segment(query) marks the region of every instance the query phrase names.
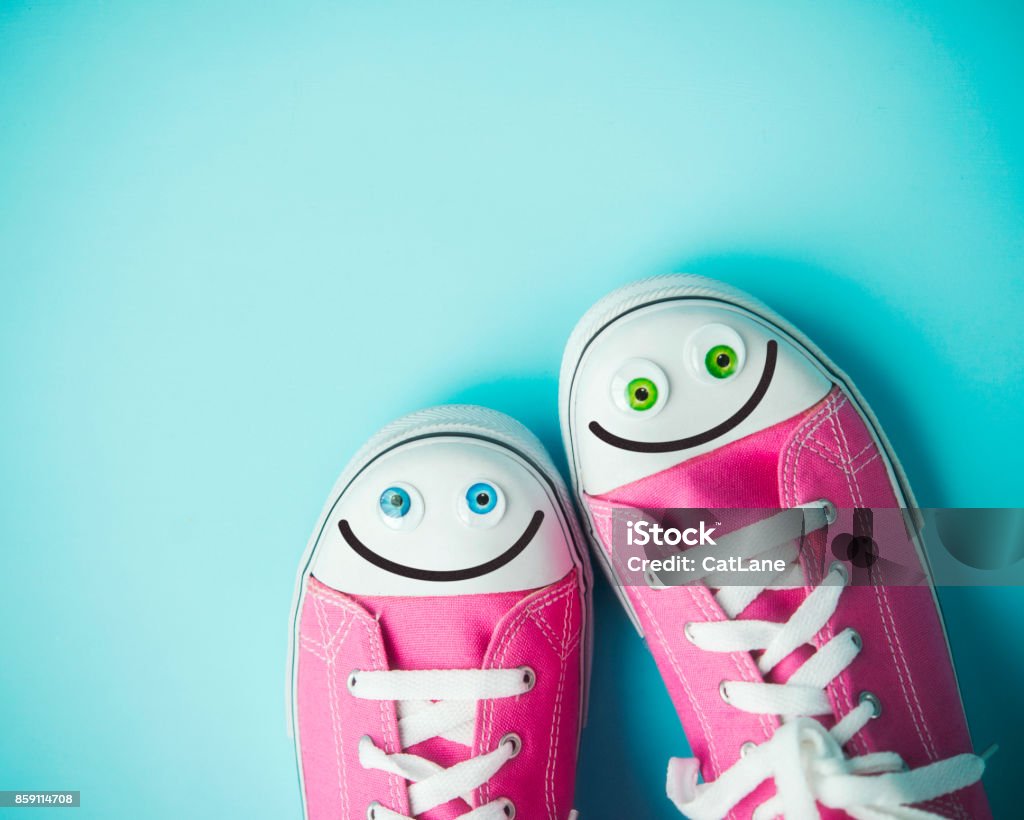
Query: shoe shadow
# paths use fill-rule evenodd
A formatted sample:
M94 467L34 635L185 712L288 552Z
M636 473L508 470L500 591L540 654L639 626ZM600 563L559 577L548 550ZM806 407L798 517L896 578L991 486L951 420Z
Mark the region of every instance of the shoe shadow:
M653 820L669 820L681 816L665 795L665 774L669 757L688 756L690 751L673 707L652 657L627 617L603 573L598 574L595 593L595 647L588 722L583 732L576 800L582 818L649 818Z
M1019 816L1019 777L1017 773L1024 758L1024 719L1020 707L1020 694L1024 689L1024 654L1014 649L1020 647L1019 624L1015 615L1024 609L1024 589L1017 587L945 587L938 590L948 632L975 750L980 754L995 743L999 751L989 759L983 779L994 817Z
M926 440L913 411L919 407L899 401L906 391L906 374L896 368L879 366L877 343L866 336L864 328L899 328L895 337L905 361L928 360L934 343L895 306L882 301L854 278L799 260L749 253L697 256L674 268L726 281L762 299L814 340L853 380L872 407L897 452L921 505L940 506L950 496L949 467L938 458L942 450ZM690 754L678 721L651 657L622 610L605 577L597 571L595 598L595 649L588 725L583 733L576 801L583 818L675 818L679 815L664 796L667 758ZM1024 691L1024 654L1011 650L1020 643L1014 623L1024 608L1024 588L945 588L939 592L977 752L999 742L1001 751L991 759L984 781L995 816L1012 816L1019 803L1011 774L1024 758L1024 714L1020 713L1018 692ZM506 412L529 427L541 440L565 476L566 465L557 416L557 376L515 376L454 390L446 400L479 404Z
M944 506L952 494L948 479L952 466L938 458L944 449L925 439L923 426L915 420L922 411L922 402L904 403L898 398L906 393L906 370L880 365L876 328L897 328L891 335L904 361L926 360L934 356L934 341L925 336L898 306L886 303L856 281L853 274L840 275L802 261L754 254L724 254L692 259L685 270L726 281L755 295L795 324L847 373L871 405L899 457L921 506ZM1024 587L949 587L938 590L975 748L980 753L996 742L1001 750L991 758L983 781L996 818L1015 816L1019 807L1019 790L1012 774L1024 758L1024 716L1020 709L1020 692L1024 690L1024 653L1013 651L1020 643L1017 620L1024 609ZM948 384L934 386L937 395L950 388Z
M689 755L689 749L672 705L650 653L628 619L603 573L595 566L595 644L587 725L582 735L575 804L582 817L597 820L631 817L668 820L680 816L665 795L665 774L668 757ZM483 405L506 413L525 424L542 442L567 481L567 466L559 426L557 408L558 385L555 377L513 378L473 385L453 392L448 401Z

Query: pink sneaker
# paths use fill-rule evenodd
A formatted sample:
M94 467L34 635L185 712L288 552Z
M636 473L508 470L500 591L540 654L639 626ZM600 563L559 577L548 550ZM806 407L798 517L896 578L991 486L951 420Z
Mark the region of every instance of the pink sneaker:
M566 489L538 440L508 416L476 406L446 406L415 413L384 428L354 457L332 490L300 565L294 600L289 670L290 720L295 739L305 816L309 820L392 820L415 817L430 820L507 820L512 817L570 819L589 654L587 636L591 582L585 547Z
M667 276L636 283L607 296L585 315L570 338L561 375L560 417L574 482L598 554L635 625L648 641L696 756L669 762L668 792L675 805L690 818L981 818L990 816L980 779L985 764L972 748L940 614L917 541L917 523L905 525L899 509L915 507L907 482L876 420L848 379L800 333L751 297L716 282L692 276ZM686 507L726 521L704 544L675 555L695 558L694 585L674 586L631 558L644 554L627 545L619 523L651 516L643 510ZM866 511L889 509L901 523L886 534L886 560L837 550L836 533L856 533ZM742 586L707 559L733 555L760 569ZM699 526L686 540L701 541Z

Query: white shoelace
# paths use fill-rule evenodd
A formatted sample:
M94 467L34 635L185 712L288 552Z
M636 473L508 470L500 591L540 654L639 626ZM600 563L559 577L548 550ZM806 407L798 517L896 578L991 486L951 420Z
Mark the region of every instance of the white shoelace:
M962 754L909 771L898 753L884 752L846 758L841 748L874 717L880 715L881 703L872 693L863 693L858 704L827 731L815 717L833 712L825 687L848 667L863 648L861 637L851 628L836 633L791 675L786 683L723 681L720 694L731 706L749 713L781 716L782 724L769 740L759 745L747 744L740 759L711 783L697 784L699 762L693 758L670 761L667 793L679 810L694 820L719 820L764 781L773 777L777 793L754 810L753 820L766 820L783 815L790 820L819 818L816 804L843 810L858 820L930 820L941 816L911 807L957 791L978 781L986 765L982 756ZM685 636L700 649L711 652L762 652L756 663L764 676L801 645L809 644L835 613L849 579L845 566L837 562L785 623L736 619L770 584L774 589L804 585L796 539L827 524L835 509L826 501L804 506L802 514L787 510L717 539L717 547L690 550L700 567L701 553L786 560L784 571L763 573L760 586L721 586L714 598L730 620L686 624ZM714 589L716 574L703 575L704 582Z
M348 679L348 690L359 699L396 702L401 750L438 736L472 749L478 701L519 696L533 689L536 677L530 668L509 669L352 671ZM470 804L473 792L493 777L522 748L519 736L512 733L504 736L493 750L446 768L423 757L405 752L389 754L375 745L371 738L364 736L357 747L362 767L393 773L411 783L408 789L409 806L412 817L400 814L378 802L368 807L368 816L373 820L408 820L458 797ZM462 815L463 820L510 820L516 812L510 801L500 797Z

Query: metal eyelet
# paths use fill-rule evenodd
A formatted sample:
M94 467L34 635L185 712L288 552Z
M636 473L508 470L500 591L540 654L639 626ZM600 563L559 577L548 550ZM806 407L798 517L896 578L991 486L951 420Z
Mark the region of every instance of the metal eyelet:
M649 588L656 591L663 591L669 588L651 571L648 569L643 572L645 582L648 587Z
M747 741L741 745L740 749L740 753L741 757L746 757L757 749L757 744L751 741Z
M536 683L536 674L533 669L527 666L518 667L523 674L522 681L526 687L524 693L532 690Z
M520 753L523 744L520 736L513 732L503 736L499 742L499 746L507 744L511 745L512 751L510 759L515 757Z
M845 631L853 644L855 645L859 652L863 647L863 640L860 634L854 628L847 628Z
M516 808L513 802L506 798L502 798L500 802L502 803L502 810L506 818L513 820L516 815Z
M873 711L870 719L878 718L882 712L882 705L880 700L877 695L869 691L862 691L858 697L858 702L861 703L867 702L871 704Z
M825 515L827 525L833 524L837 520L838 512L836 505L829 500L822 498L819 502Z
M843 586L847 586L850 580L849 571L844 563L837 561L833 561L829 567L828 574L830 574L834 571L837 571L841 577Z
M357 676L360 670L356 669L351 671L346 681L347 689L352 693L357 683Z
M696 646L696 643L691 630L693 623L691 622L686 622L683 627L684 635L688 641L692 644Z
M719 686L719 693L723 701L730 704L730 698L727 687L728 685L728 681L722 681Z
M377 809L382 807L382 804L378 801L372 801L367 807L366 813L366 817L370 820L376 820L376 813Z

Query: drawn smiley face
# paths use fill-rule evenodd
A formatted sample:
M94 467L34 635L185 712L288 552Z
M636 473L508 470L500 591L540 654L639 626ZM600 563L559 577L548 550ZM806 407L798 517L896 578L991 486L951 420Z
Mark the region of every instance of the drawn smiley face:
M571 402L574 453L586 493L603 493L785 420L818 402L830 389L830 379L810 358L768 325L744 311L705 300L687 300L654 305L624 315L600 331L590 342L577 369Z
M320 581L336 589L364 594L439 595L531 589L559 580L572 569L564 524L549 486L529 464L501 445L465 437L427 438L403 444L370 462L343 492L328 519L312 572Z

